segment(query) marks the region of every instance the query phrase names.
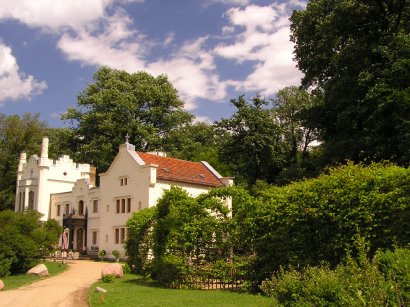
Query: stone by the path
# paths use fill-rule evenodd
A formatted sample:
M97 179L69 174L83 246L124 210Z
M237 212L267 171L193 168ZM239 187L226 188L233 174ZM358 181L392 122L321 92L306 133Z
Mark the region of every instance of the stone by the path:
M48 276L49 275L47 267L43 264L39 264L28 271L27 274L31 274L36 275L42 277Z
M4 283L1 279L0 282L0 292L4 287Z
M110 275L110 274L114 275L118 278L119 277L123 277L123 270L122 266L118 263L110 263L112 264L108 264L102 268L101 272L101 276Z
M96 287L96 292L106 293L108 291L105 289L100 287Z

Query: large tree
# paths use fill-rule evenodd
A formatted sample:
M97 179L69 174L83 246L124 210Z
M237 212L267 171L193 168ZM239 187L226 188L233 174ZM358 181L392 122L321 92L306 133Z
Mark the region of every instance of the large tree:
M229 165L233 172L233 175L239 180L243 180L250 184L254 183L259 179L266 180L270 182L274 181L275 177L285 164L288 151L288 147L282 139L282 131L278 123L274 120L274 116L272 110L267 108L268 102L259 96L253 97L248 103L243 96L241 96L237 99L232 99L231 102L238 110L228 119L223 119L217 123L218 127L227 133L225 141L221 149L221 156L223 161Z
M26 152L29 157L32 154L39 153L42 138L46 133L46 124L39 120L39 114L34 115L27 113L22 116L14 115L9 116L0 113L0 200L0 210L10 209L14 208L17 168L19 160L19 155L22 151Z
M292 41L295 42L295 56L299 68L304 74L303 85L314 89L318 95L323 97L322 104L315 108L309 117L312 126L320 129L324 140L325 151L332 163L347 160L378 160L389 159L402 164L408 164L410 160L410 14L409 0L311 0L304 11L295 11L291 18Z
M76 143L75 148L79 153L78 158L85 162L94 164L99 172L105 171L112 161L118 149L119 144L123 143L127 134L130 136L130 141L140 150L162 150L164 141L172 129L179 127L190 122L193 116L183 110L184 103L179 97L177 91L168 80L166 76L162 75L155 77L145 72L129 73L119 70L102 67L94 74L94 82L88 85L86 89L79 94L77 107L69 108L63 119L70 121Z
M305 90L295 86L289 86L278 91L273 101L274 107L273 111L282 129L285 141L289 144L290 150L290 161L294 163L298 161L298 152L307 153L309 145L314 141L318 140L318 134L316 130L305 125L303 115L307 111L314 107L315 103L315 97Z

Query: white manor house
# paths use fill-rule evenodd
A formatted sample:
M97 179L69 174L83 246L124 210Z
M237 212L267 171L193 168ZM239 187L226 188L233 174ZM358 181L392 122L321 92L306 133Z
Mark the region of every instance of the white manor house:
M48 159L48 138L44 136L40 157L33 155L28 160L25 152L21 153L18 167L15 211L22 211L33 208L43 214L43 220L55 219L64 227L64 234L68 239L68 249L90 255L96 255L99 250L105 250L110 258L113 250L119 250L123 258L125 253L123 245L127 237L126 223L133 213L142 209L154 206L165 190L173 186L178 186L187 191L190 195L195 197L216 187L232 185L232 177L223 177L206 162L191 162L168 157L163 153L156 152L148 153L135 151L135 146L127 142L120 145L118 153L105 173L100 174L100 186L95 185L96 169L88 164L75 163L68 155L61 155L58 160ZM231 207L229 198L226 204Z

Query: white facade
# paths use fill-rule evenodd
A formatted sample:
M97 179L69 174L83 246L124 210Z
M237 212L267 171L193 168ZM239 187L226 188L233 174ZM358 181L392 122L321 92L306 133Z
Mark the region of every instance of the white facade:
M74 179L76 168L71 168L64 177L72 176L72 181L63 181L66 185L62 187L62 181L46 178L50 184L38 185L39 180L33 175L33 180L26 176L40 171L41 167L37 164L38 158L34 157L27 164L23 153L20 159L18 176L17 197L21 191L28 192L34 190L44 198L48 197L47 204L34 205L33 208L58 221L65 227L65 231L69 240L69 248L90 254L97 254L98 250L105 250L108 257L112 257L112 250L118 250L124 256L124 241L127 237L126 223L133 213L142 209L154 206L165 190L173 186L180 186L192 196L197 196L215 187L232 184L232 179L222 177L206 162L191 162L170 158L158 153L153 154L136 152L134 145L127 143L120 145L118 154L106 172L100 175L100 187L95 187L90 180L90 166L85 164L78 165L78 176ZM48 162L47 174L59 173L50 171L53 165L67 165L69 161L76 166L68 156L64 156L60 162ZM18 199L16 202L16 211L29 207L27 197L23 208ZM54 183L58 181L61 186ZM227 205L232 206L228 200Z
M23 211L29 209L33 209L38 211L43 214L42 220L46 220L51 217L49 212L50 206L50 195L54 193L66 192L71 190L77 180L81 179L85 179L94 183L95 177L95 169L88 164L81 164L75 163L66 155L60 156L58 160L52 160L48 158L48 138L44 137L42 143L42 149L40 158L36 155L32 155L27 162L26 152L21 153L19 162L17 175L15 211Z

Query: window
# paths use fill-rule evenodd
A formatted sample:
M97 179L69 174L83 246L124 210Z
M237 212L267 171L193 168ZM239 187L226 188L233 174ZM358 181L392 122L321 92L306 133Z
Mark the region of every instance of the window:
M128 213L131 212L131 198L127 198L127 211Z
M126 241L127 229L128 228L122 227L118 227L120 228L115 228L115 244L120 244L125 242Z
M126 203L125 202L125 198L123 199L121 199L121 213L125 213L125 209L127 209L125 207Z
M84 213L84 201L82 200L81 199L78 203L78 213L79 215L83 215Z
M33 211L34 207L34 193L35 192L31 191L29 193L29 198L28 203L29 209L32 209Z
M65 214L68 215L70 214L70 205L69 204L65 204Z
M61 214L61 205L57 205L57 216L60 216Z
M116 212L117 214L122 213L127 213L131 212L131 198L119 198L121 199L116 199Z
M120 228L116 228L115 231L115 244L119 244L120 240L119 239Z
M93 213L98 213L98 200L93 200Z
M92 234L92 245L96 245L97 243L97 231L93 231Z
M123 186L127 185L128 183L128 178L126 177L122 177L124 178L120 178L120 185Z
M23 194L24 193L20 192L19 197L19 211L23 212L24 211L24 207Z
M121 228L120 231L120 233L121 237L120 235L121 243L123 243L125 242L125 228Z

